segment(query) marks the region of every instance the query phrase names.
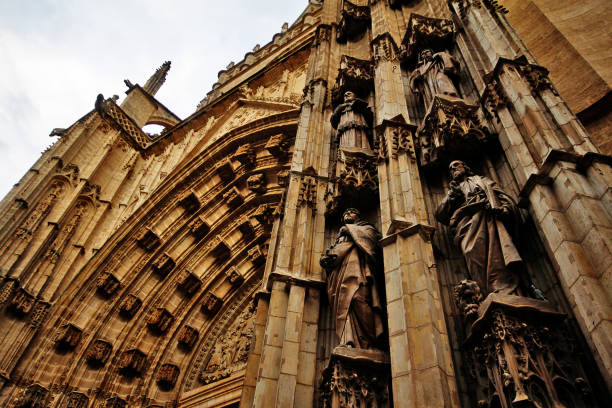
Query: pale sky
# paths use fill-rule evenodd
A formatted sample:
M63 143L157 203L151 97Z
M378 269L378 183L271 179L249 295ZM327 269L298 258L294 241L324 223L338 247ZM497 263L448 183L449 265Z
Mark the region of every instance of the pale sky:
M122 80L127 79L142 85L165 60L172 60L172 66L165 83L155 97L182 119L193 113L198 103L210 91L219 71L225 68L230 61L238 62L257 44L266 45L285 23L292 24L306 7L309 0L163 0L0 0L0 172L0 198L4 196L40 156L41 152L56 139L48 136L53 128L66 128L93 108L97 94L102 93L106 98L116 94L123 100L127 89Z

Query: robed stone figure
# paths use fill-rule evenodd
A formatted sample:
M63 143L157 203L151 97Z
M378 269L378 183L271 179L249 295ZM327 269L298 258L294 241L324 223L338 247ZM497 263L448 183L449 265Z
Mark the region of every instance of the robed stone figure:
M451 178L450 189L436 211L436 218L442 223L450 226L454 231L454 242L462 250L471 277L486 294L494 292L498 293L519 295L520 273L520 265L522 261L509 230L516 220L517 208L512 198L499 188L495 182L487 177L476 175L461 161L453 161L449 167Z
M344 103L340 104L334 111L330 120L333 127L338 132L340 148L355 148L371 150L372 143L372 139L371 131L373 119L373 114L365 101L356 97L356 96L351 90L344 93Z
M413 92L423 94L428 105L435 96L439 95L459 98L458 92L451 78L458 73L458 63L454 57L445 51L434 53L429 49L425 49L419 55L418 64L416 68L410 75L410 84Z
M322 256L320 261L321 265L327 272L327 290L336 332L340 340L340 345L363 349L379 349L384 341L384 315L382 301L383 292L382 261L379 243L380 234L374 226L360 219L360 212L355 209L347 209L343 216L344 226L341 227L335 242Z

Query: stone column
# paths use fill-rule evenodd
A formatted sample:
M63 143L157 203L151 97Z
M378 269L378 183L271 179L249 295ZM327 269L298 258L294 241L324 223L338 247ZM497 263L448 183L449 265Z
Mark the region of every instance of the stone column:
M396 407L439 407L460 406L446 325L442 310L440 290L431 241L432 227L428 226L422 187L414 149L414 134L417 127L410 122L395 37L401 33L388 32L389 27L397 27L401 11L391 11L388 2L378 2L372 5L372 43L375 67L376 118L379 149L379 163L378 167L383 238L382 242L384 258L390 349L393 402Z

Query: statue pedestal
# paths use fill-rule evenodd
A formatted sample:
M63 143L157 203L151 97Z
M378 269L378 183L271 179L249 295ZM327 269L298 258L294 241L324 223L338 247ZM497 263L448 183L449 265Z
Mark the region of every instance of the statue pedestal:
M390 362L388 353L382 351L351 348L343 346L338 346L333 351L327 366L323 373L323 380L321 386L321 408L356 408L367 407L388 408L392 406L389 396L390 374Z
M555 310L549 302L525 297L492 293L478 306L478 317L470 327L465 346L470 351L466 366L477 383L478 407L545 407L558 408L570 406L590 406L590 388L586 382L583 370L574 350L575 346L572 336L567 333L563 324L566 315Z

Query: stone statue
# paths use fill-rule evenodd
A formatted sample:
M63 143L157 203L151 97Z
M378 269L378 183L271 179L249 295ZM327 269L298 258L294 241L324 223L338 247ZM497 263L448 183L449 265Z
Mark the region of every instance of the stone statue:
M371 131L373 119L373 114L367 105L366 101L357 98L353 92L347 91L344 95L344 102L337 107L333 113L331 119L332 126L337 129L341 148L358 148L371 150L372 143L371 136Z
M463 161L452 161L449 167L451 178L450 189L438 208L435 215L439 222L454 228L454 242L463 252L471 278L476 281L485 294L494 293L521 295L519 287L521 280L521 265L522 261L508 228L514 225L518 211L513 199L503 191L489 178L473 174Z
M428 105L436 95L441 95L459 98L458 92L454 84L449 75L456 75L458 71L458 64L455 58L446 51L439 52L434 54L431 49L424 49L419 55L417 67L410 76L410 85L413 92L423 94Z
M340 229L336 241L321 257L320 264L328 272L327 289L336 331L340 339L340 345L362 349L378 349L384 339L384 315L382 301L382 260L379 243L380 234L374 226L360 219L360 212L350 207L343 215L343 225Z

